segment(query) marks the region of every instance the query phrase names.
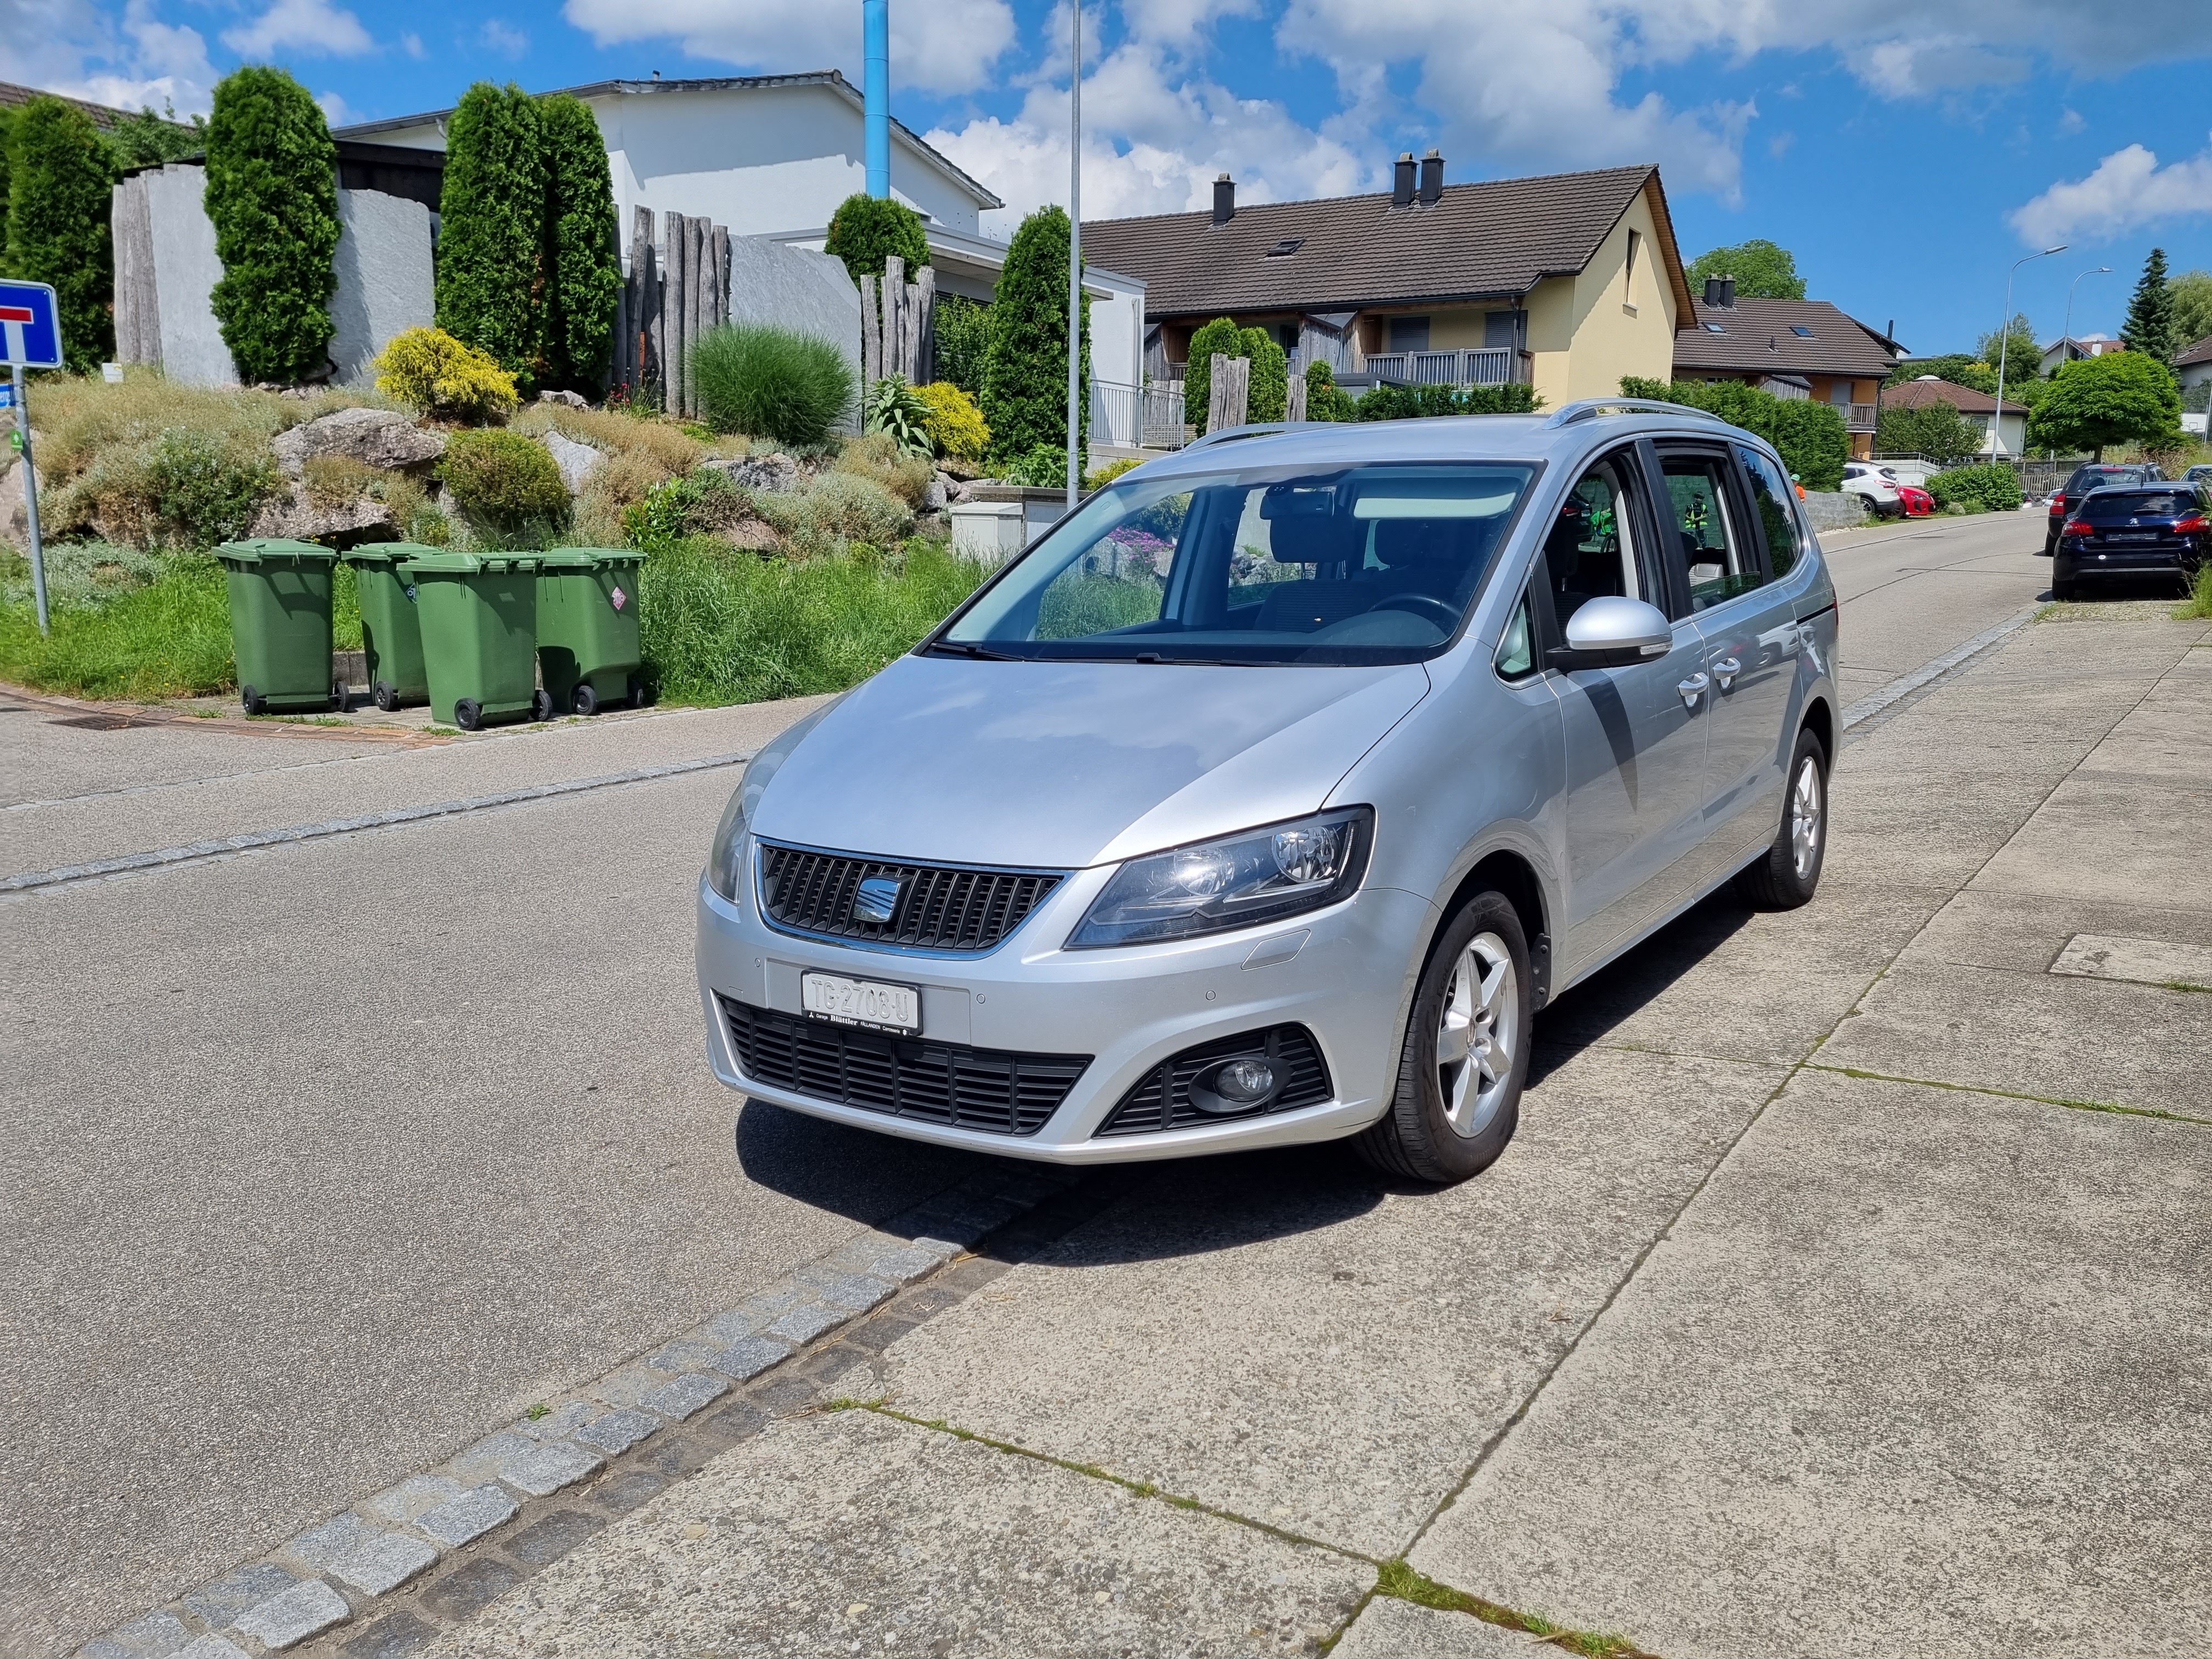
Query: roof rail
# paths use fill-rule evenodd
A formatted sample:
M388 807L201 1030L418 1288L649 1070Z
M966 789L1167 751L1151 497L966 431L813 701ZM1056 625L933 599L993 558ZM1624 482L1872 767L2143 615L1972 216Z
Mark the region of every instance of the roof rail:
M1325 422L1284 422L1248 423L1203 434L1182 447L1184 453L1197 447L1248 438L1297 431L1330 424Z
M1625 397L1607 397L1580 399L1570 402L1551 415L1546 422L1547 428L1560 428L1608 412L1663 414L1705 419L1724 425L1729 424L1717 415L1697 407L1656 399Z

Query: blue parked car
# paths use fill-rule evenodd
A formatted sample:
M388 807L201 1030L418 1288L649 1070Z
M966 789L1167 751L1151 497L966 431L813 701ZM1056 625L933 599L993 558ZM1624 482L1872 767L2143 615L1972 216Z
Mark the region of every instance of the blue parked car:
M2063 527L2056 550L2052 595L2060 600L2077 598L2085 581L2172 575L2188 586L2212 548L2212 484L2181 481L2152 485L2110 486L2095 489L2082 497Z

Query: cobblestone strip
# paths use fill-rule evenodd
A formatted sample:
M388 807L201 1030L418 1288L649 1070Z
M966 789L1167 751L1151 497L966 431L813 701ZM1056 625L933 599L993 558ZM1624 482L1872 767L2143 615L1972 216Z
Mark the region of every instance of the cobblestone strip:
M866 1393L890 1343L1103 1207L1132 1177L1010 1164L971 1178L851 1241L685 1334L470 1445L434 1469L412 1475L287 1540L273 1551L82 1645L76 1659L255 1659L270 1652L386 1659L410 1653L775 1417L814 1409L833 1396Z

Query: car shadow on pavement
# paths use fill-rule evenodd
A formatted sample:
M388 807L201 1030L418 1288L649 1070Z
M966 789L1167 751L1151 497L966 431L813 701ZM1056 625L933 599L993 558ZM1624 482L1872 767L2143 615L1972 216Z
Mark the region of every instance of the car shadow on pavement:
M871 1226L977 1172L1008 1160L873 1133L748 1098L737 1115L734 1136L736 1154L747 1179L788 1197Z

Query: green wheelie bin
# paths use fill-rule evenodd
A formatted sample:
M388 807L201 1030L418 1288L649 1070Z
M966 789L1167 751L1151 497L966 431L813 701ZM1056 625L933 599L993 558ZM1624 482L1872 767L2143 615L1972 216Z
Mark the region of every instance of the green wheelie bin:
M226 570L235 661L245 712L325 710L340 705L343 695L332 672L332 550L313 544L283 539L252 539L226 544L216 550Z
M555 708L586 715L618 701L636 708L643 703L637 574L644 556L635 551L592 549L557 549L541 556L538 581L538 647L541 678Z
M554 709L550 698L538 688L535 654L537 554L440 552L422 552L400 565L400 578L414 586L431 706L464 731L514 719L549 720Z
M428 692L415 585L401 574L401 566L413 558L438 553L437 548L404 543L360 544L341 556L355 573L371 697L380 709L389 712L403 705L426 702Z

